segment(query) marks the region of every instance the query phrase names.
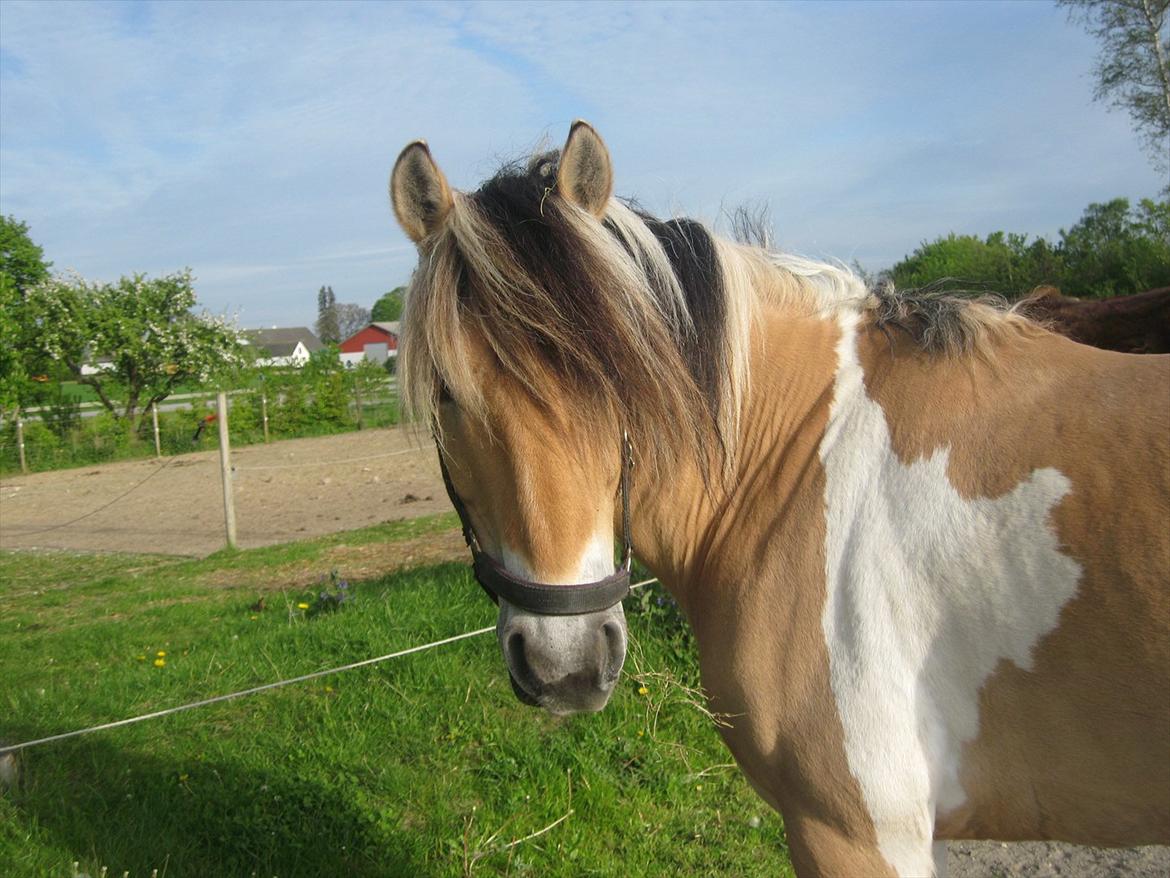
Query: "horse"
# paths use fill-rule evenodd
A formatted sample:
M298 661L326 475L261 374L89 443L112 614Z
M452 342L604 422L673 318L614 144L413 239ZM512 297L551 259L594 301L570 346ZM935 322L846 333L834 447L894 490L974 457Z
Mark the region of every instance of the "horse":
M1163 354L1170 353L1170 287L1163 287L1123 296L1097 300L1083 300L1062 295L1057 287L1039 286L1017 305L1021 311L1034 319L1042 321L1051 329L1084 344L1121 352Z
M620 673L627 637L620 599L627 585L629 547L678 601L695 633L703 687L727 745L753 787L782 816L798 876L942 875L946 839L1053 839L1108 846L1170 841L1170 357L1122 355L1076 344L991 301L868 287L843 268L723 238L693 219L660 219L614 196L610 151L591 125L578 120L561 149L506 166L473 193L452 189L423 140L406 146L389 179L393 211L419 252L402 319L399 377L405 411L434 432L444 475L485 589L498 601L497 638L517 696L556 714L602 710Z

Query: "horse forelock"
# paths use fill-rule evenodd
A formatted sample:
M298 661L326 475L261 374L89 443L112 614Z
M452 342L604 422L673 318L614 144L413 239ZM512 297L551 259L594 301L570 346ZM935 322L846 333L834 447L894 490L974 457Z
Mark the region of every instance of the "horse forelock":
M721 271L714 238L696 222L656 220L614 199L601 221L555 194L557 154L543 154L524 167L508 166L473 194L457 194L446 225L427 241L408 291L400 358L404 405L415 419L431 424L442 387L466 410L490 422L485 386L495 378L510 382L548 412L572 410L570 421L590 432L629 430L642 457L662 464L682 448L703 458L731 446L726 429L730 405L724 352L726 313Z

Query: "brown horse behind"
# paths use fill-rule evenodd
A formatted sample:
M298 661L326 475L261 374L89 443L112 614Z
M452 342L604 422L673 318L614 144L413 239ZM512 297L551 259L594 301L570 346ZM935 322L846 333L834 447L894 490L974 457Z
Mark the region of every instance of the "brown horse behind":
M1100 300L1084 300L1063 296L1058 288L1041 285L1016 306L1022 313L1041 322L1053 330L1081 343L1104 349L1128 353L1159 354L1170 353L1170 287L1163 287L1136 294Z

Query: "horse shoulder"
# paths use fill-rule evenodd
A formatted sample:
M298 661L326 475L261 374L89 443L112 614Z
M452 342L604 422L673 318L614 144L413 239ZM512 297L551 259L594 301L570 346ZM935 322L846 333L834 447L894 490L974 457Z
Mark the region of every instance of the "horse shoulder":
M838 491L839 516L872 536L861 538L846 530L851 568L838 578L836 618L850 623L825 627L842 657L839 689L848 728L879 729L876 713L901 720L898 747L919 773L915 795L929 790L943 836L1061 838L1104 844L1164 840L1170 832L1170 771L1154 743L1170 738L1170 715L1164 695L1170 646L1165 584L1170 577L1168 454L1170 362L1095 351L1046 334L1008 342L983 364L929 361L917 352L862 343L866 388L853 402L869 414L868 469L879 484L849 508ZM882 745L859 733L854 759L876 790L886 790L895 775L874 762Z

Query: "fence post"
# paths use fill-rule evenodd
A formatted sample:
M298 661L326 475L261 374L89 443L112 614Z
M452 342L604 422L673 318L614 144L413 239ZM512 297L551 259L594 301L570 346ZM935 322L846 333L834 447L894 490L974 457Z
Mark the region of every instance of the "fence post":
M161 458L161 449L159 423L158 418L157 401L151 404L154 441L156 452L156 458Z
M226 537L228 547L233 549L237 547L236 532L236 523L231 471L228 420L228 406L226 394L220 390L217 394L217 420L219 444L219 452L223 493Z
M16 434L20 465L22 473L28 473L25 448L23 425L20 409L18 408L16 412Z
M267 409L267 400L266 393L262 393L262 419L264 440L265 444L269 442L269 425Z
M356 407L356 421L358 430L363 430L363 407L360 389L360 376L354 375L354 391Z

